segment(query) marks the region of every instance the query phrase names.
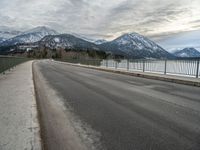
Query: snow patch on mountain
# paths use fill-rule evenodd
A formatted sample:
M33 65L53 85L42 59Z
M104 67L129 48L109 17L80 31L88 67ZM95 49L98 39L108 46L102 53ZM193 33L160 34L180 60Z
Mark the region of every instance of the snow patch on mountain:
M4 42L6 39L1 37L0 38L0 44Z
M99 40L97 40L92 43L94 43L98 45L108 42L106 40L102 39Z
M58 43L60 42L60 38L56 38L58 37L54 38L54 40L57 44Z

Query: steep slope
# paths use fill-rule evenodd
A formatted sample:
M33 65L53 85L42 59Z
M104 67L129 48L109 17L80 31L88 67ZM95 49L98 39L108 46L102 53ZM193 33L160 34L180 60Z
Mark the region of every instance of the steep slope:
M59 35L52 35L46 36L39 42L39 46L43 46L47 47L51 49L62 48L70 49L81 50L99 50L99 48L94 44L90 42L86 41L82 39L69 34L63 34Z
M200 52L197 50L193 48L185 48L185 49L177 51L176 50L173 54L177 57L200 57Z
M114 40L110 42L106 42L106 43L100 45L101 49L103 49L107 51L112 53L117 54L123 55L129 58L173 58L173 55L172 55L159 46L157 44L145 37L136 33L129 33L131 34L126 34L121 36Z
M39 41L44 37L48 35L52 35L59 34L56 31L46 27L40 26L42 27L37 27L33 29L27 31L13 38L7 40L2 43L3 46L12 45L20 44L29 43L33 43Z

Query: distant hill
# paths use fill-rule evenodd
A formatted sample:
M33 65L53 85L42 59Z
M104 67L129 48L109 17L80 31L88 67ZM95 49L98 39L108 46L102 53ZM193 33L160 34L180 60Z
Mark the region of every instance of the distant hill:
M194 48L184 48L186 49L175 51L173 54L177 57L200 57L200 52Z

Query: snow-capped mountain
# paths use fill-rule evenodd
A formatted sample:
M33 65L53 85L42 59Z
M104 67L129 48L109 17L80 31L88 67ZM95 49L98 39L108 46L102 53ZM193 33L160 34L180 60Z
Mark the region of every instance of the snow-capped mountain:
M1 45L14 45L18 44L31 43L37 42L39 41L44 37L48 35L54 35L59 34L56 31L46 27L42 26L40 26L22 33L19 35L13 38L7 40L2 43Z
M21 32L5 26L0 26L0 41L6 40L7 39L12 38L20 34Z
M186 49L175 51L173 54L177 57L200 57L200 52L197 50L193 48L184 48Z
M135 33L128 33L130 34L125 34L110 42L106 42L106 43L100 45L102 49L104 49L109 52L125 56L131 58L173 58L173 56L155 43L147 38L139 34Z
M50 49L63 48L78 50L99 50L99 48L93 43L86 41L82 39L69 34L63 34L59 35L53 35L45 36L42 40L38 42L39 44L39 46L44 46L50 48Z

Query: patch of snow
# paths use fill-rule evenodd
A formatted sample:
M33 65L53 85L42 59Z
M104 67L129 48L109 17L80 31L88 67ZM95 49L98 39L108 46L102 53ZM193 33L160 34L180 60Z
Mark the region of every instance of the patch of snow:
M54 37L54 41L57 43L61 42L60 41L60 39L56 37L55 39Z
M188 54L184 53L182 53L178 56L184 57L188 57Z

